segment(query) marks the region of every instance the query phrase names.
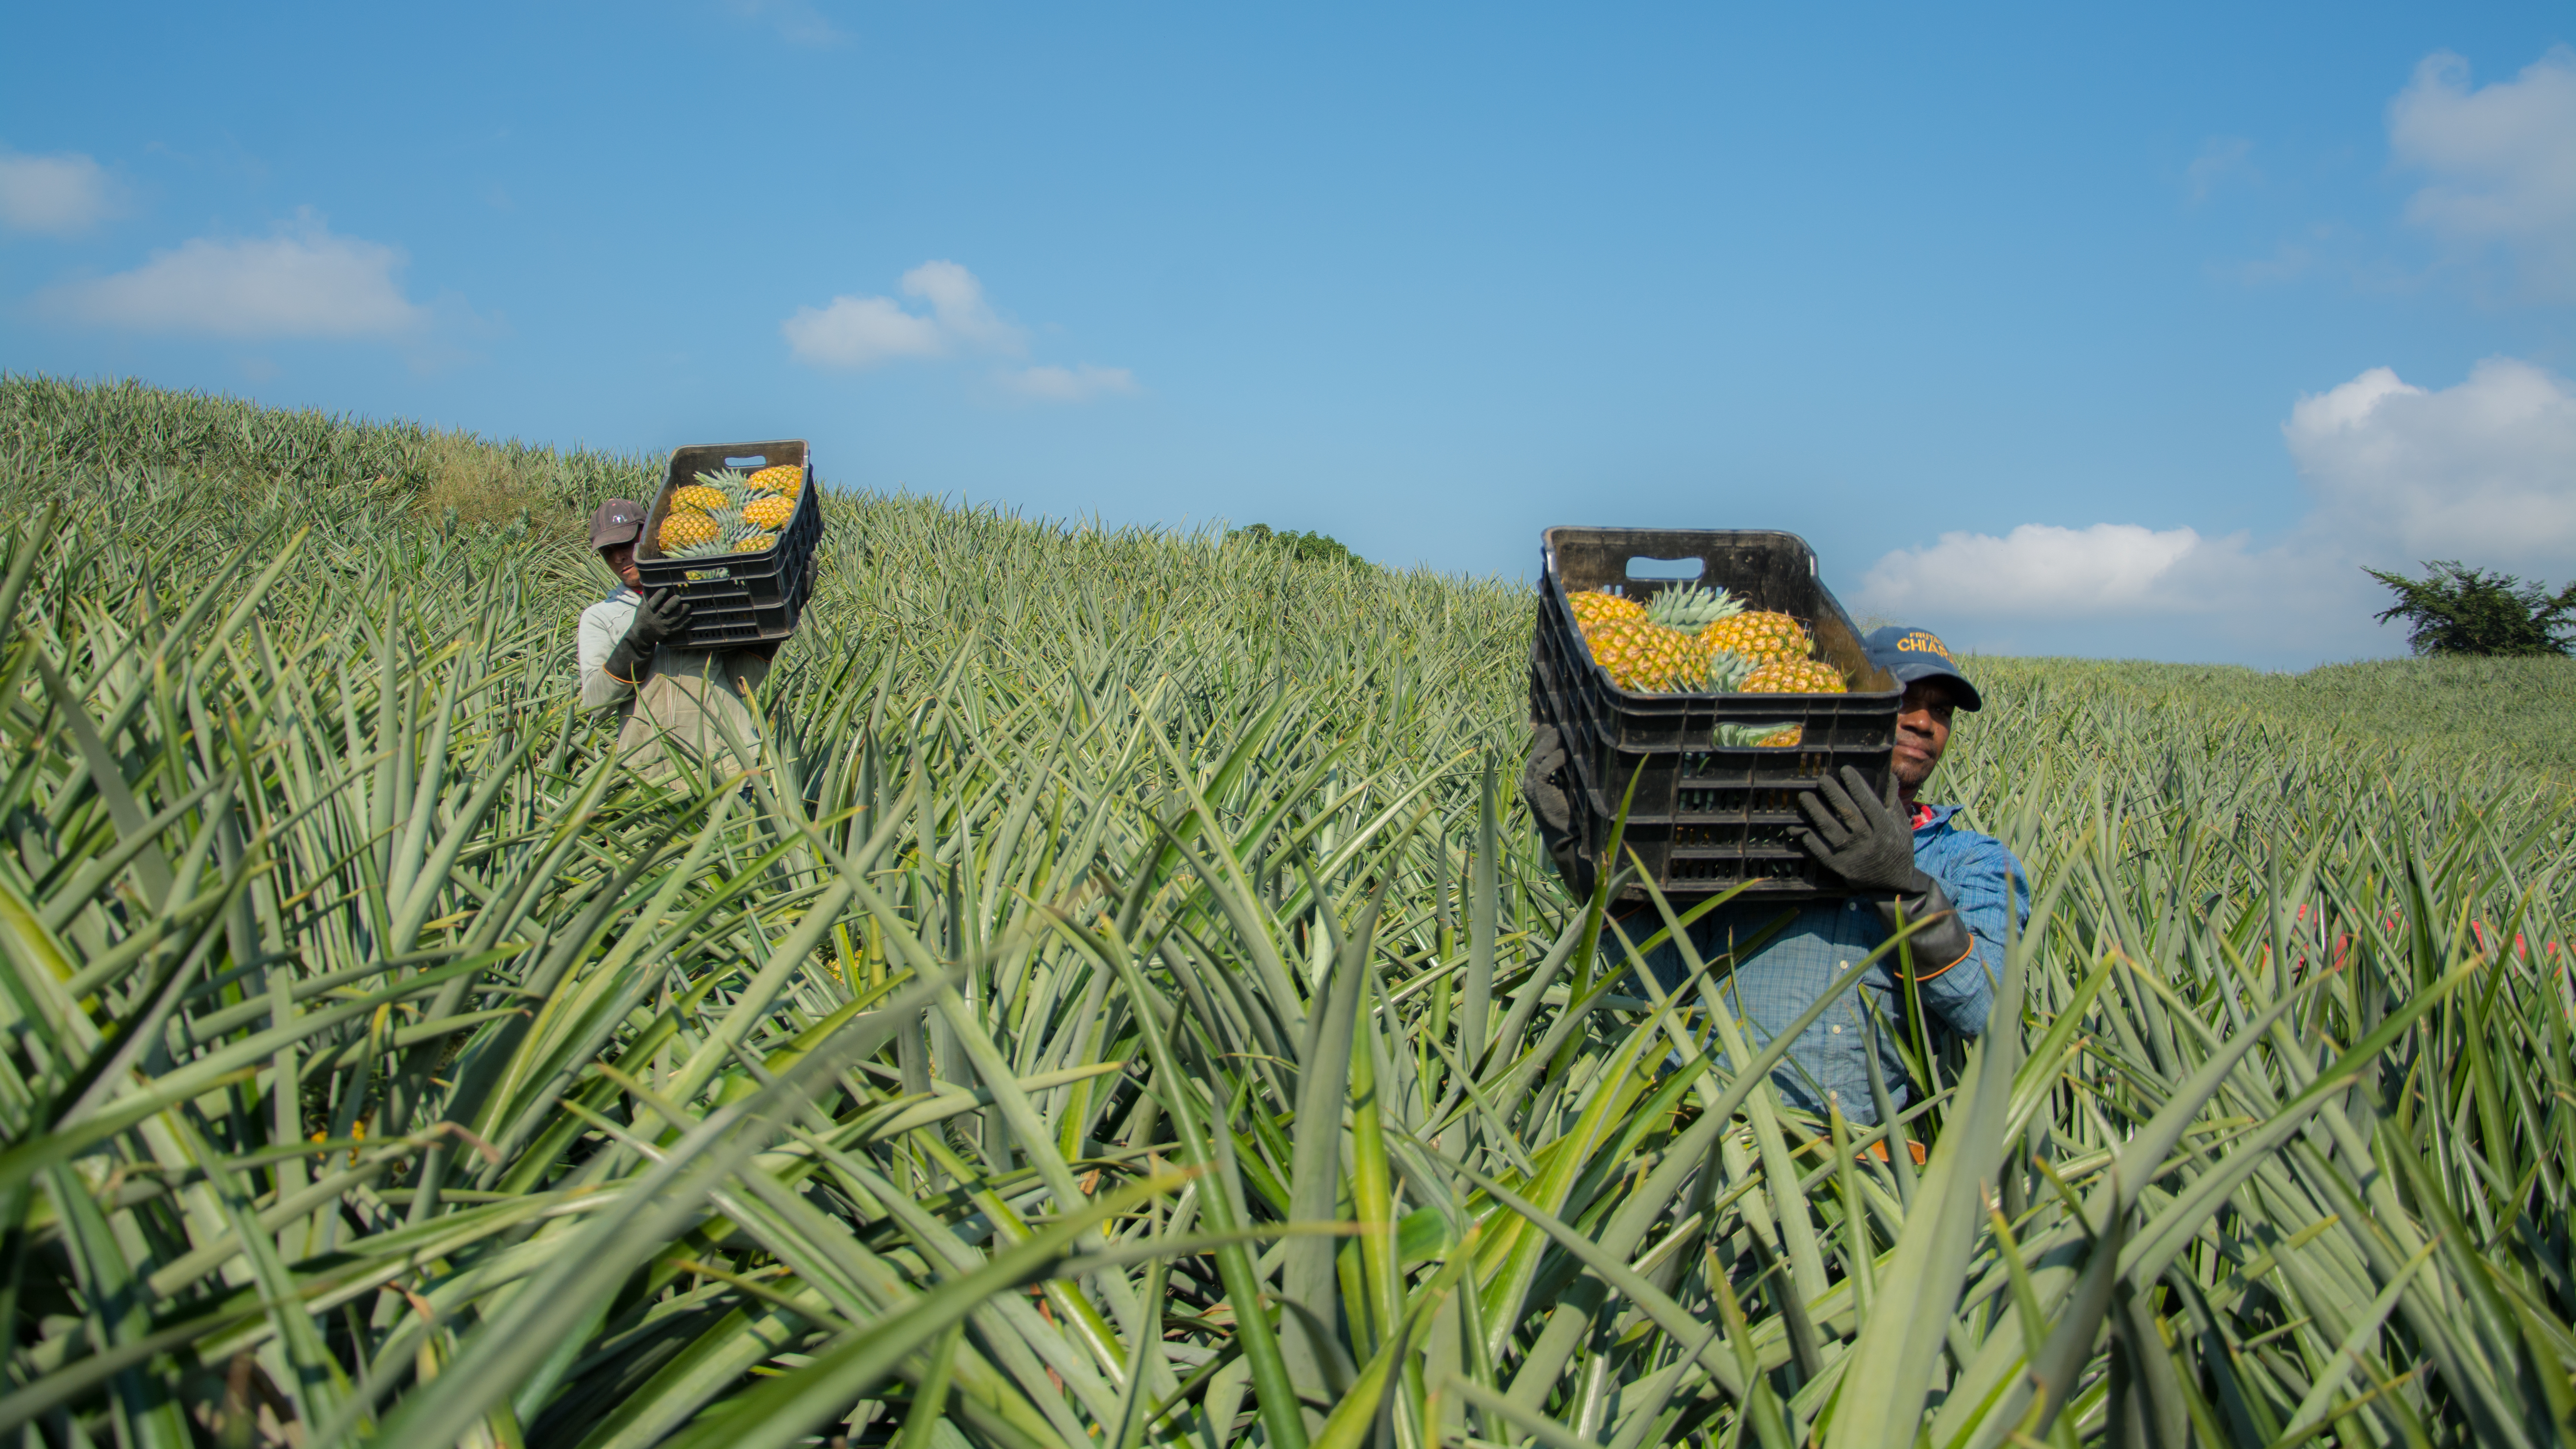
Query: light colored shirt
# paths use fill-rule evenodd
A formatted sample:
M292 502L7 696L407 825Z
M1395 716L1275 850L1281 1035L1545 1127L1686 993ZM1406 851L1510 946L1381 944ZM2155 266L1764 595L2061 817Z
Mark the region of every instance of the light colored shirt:
M630 630L642 599L639 591L622 585L601 601L586 608L580 618L577 640L581 708L595 710L623 704L634 697L634 683L609 676L604 667L611 653Z

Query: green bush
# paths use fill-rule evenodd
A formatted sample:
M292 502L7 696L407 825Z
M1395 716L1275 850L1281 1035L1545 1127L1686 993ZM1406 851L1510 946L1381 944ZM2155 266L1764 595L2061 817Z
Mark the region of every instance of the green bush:
M1369 567L1366 560L1333 538L1320 532L1274 531L1266 525L1257 523L1246 527L1232 530L1226 536L1229 542L1239 540L1254 545L1273 548L1298 561L1346 564L1361 567Z

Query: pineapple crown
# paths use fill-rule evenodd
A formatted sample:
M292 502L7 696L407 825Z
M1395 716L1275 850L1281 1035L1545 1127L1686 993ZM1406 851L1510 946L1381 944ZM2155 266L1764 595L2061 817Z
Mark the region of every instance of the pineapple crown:
M692 480L694 484L715 489L726 496L728 508L738 511L749 498L752 491L748 486L747 476L737 469L726 469L697 473Z
M1698 586L1676 586L1658 591L1646 605L1648 619L1657 624L1694 631L1714 622L1743 612L1744 604L1725 590Z
M1707 673L1708 685L1704 692L1718 693L1733 692L1756 666L1752 660L1743 655L1729 651L1711 651Z

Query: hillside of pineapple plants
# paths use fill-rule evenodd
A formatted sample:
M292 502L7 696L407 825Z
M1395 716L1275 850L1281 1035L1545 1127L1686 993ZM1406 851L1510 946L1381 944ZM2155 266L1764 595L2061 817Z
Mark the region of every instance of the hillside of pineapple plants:
M1868 1130L1790 1110L1708 964L1677 995L1630 996L1636 939L1555 884L1515 800L1530 597L1521 585L1300 559L1255 539L1083 527L917 498L830 491L815 600L761 692L769 741L750 776L649 785L616 768L604 723L573 711L572 622L608 581L577 532L591 501L643 492L655 460L511 445L145 389L0 378L0 811L0 1320L12 1329L0 1433L27 1445L528 1445L1468 1446L2576 1444L2571 938L2576 791L2556 660L2458 683L2412 663L2290 681L2152 666L1978 660L1990 707L1963 724L1936 788L2020 853L2040 899L1978 1046L1908 1052L1916 1100ZM2528 696L2532 730L2500 751L2478 700Z

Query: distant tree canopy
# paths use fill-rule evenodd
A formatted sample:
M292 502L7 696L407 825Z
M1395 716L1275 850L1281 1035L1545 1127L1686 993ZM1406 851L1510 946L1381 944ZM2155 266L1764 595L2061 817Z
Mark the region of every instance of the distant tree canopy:
M2375 617L2383 622L2406 619L2410 644L2415 654L2518 656L2570 654L2576 627L2576 582L2552 596L2542 584L2528 583L2513 575L2466 567L2457 560L2427 561L2428 576L2420 580L2376 569L2364 570L2394 593L2397 601Z
M1319 532L1305 532L1271 529L1267 524L1257 524L1231 530L1225 535L1229 543L1239 540L1280 549L1296 560L1311 562L1338 562L1367 567L1367 560L1333 538Z

